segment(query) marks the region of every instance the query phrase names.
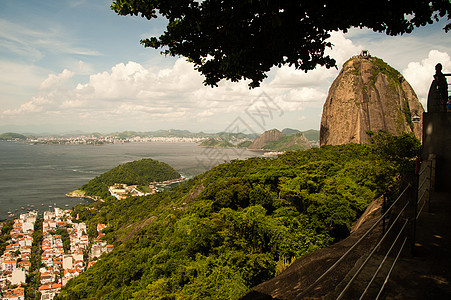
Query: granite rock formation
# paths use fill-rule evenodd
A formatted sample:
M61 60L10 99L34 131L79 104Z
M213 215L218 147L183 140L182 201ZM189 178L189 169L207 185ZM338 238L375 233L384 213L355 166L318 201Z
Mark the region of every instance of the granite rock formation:
M266 131L253 141L253 142L248 148L248 149L253 150L258 150L262 149L271 142L277 141L281 139L284 135L283 133L276 129L272 129L267 131Z
M424 110L413 89L400 73L378 58L367 55L359 55L350 59L344 64L342 69L330 88L323 110L320 132L320 145L334 145L352 143L367 143L369 138L365 131L374 131L383 130L395 135L412 132L420 141L422 137L422 117Z

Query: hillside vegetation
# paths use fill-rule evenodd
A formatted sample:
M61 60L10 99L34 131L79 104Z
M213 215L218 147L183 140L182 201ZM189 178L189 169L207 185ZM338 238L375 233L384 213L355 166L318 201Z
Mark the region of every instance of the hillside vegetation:
M210 147L227 148L233 148L236 146L231 143L230 142L214 138L208 138L199 145L199 146L204 147Z
M130 162L120 165L107 172L96 177L80 188L80 190L84 191L87 196L96 196L105 199L111 196L107 187L118 183L123 183L129 185L140 185L144 186L149 184L151 182L159 182L167 180L179 178L180 174L167 164L151 159L142 159L142 160Z
M0 134L0 140L26 140L27 138L27 137L21 134L9 132L5 133Z
M402 171L412 167L412 158L420 147L418 141L410 135L393 137L380 133L373 136L374 145L361 145L353 144L287 152L276 159L255 158L233 161L219 165L171 190L144 197L94 203L89 207L77 206L73 213L82 221L87 222L90 230L98 223L108 223L104 238L115 245L114 251L101 257L99 261L87 271L71 280L64 288L57 299L237 299L252 287L271 278L278 272L282 271L285 263L328 245L349 235L350 228L369 203L396 186Z

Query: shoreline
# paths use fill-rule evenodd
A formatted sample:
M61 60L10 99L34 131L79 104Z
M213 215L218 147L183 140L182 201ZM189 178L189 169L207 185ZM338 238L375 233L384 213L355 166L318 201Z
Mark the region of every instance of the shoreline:
M66 194L65 195L66 197L71 198L80 198L89 199L95 202L99 201L102 202L106 202L102 198L95 196L94 197L86 195L87 194L83 191L78 189L73 191ZM173 179L168 180L159 182L153 182L149 183L149 186L153 185L155 187L158 185L166 186L169 185L176 183L180 183L187 180L188 179L180 175L180 177Z
M87 194L83 191L77 189L69 193L65 194L66 197L71 198L80 198L89 199L96 202L97 201L104 202L104 200L99 197L93 197L86 195Z

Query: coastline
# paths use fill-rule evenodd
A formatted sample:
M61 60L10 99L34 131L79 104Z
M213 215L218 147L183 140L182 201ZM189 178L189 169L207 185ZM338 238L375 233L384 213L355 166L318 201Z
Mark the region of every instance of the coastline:
M89 200L104 202L104 200L99 197L93 197L86 195L87 194L83 191L77 189L69 193L65 194L66 197L71 198L78 198L91 199Z
M66 197L71 198L80 198L89 199L95 202L97 201L104 202L106 201L97 196L90 196L85 194L87 193L81 190L78 189L73 191L66 194L65 195ZM177 178L160 182L153 182L149 183L149 186L153 186L155 187L158 185L167 186L175 183L179 183L184 181L188 179L182 176Z
M164 181L160 182L152 182L148 184L150 185L165 185L175 183L182 182L188 179L184 178L186 177L181 176L181 177Z

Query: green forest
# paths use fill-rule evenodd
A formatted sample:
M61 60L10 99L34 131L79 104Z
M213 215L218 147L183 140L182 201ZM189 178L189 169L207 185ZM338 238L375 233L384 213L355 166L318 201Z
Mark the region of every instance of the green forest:
M80 190L84 191L87 196L96 196L102 199L113 198L108 191L108 186L111 186L117 183L121 183L129 185L137 185L146 186L153 182L160 182L173 179L180 178L180 174L167 164L165 163L150 159L141 159L143 160L134 161L123 164L116 167L111 170L100 175L91 180L86 184L81 186Z
M238 299L254 286L273 277L283 270L283 264L349 236L352 225L371 202L384 194L395 195L405 172L412 172L420 144L413 136L404 134L396 138L381 132L372 136L373 144L329 146L301 151L290 151L276 158L252 158L224 163L172 189L149 196L94 203L89 206L77 206L73 213L91 229L98 223L108 224L104 238L115 245L115 251L102 255L95 266L68 282L57 299Z

